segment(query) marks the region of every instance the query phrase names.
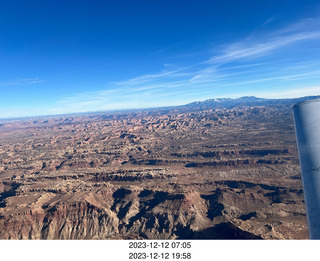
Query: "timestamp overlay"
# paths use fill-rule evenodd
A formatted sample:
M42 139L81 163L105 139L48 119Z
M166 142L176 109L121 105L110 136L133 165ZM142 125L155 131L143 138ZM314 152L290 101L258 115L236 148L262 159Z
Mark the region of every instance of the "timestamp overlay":
M314 243L305 240L301 245L301 241L281 241L243 240L134 240L126 242L127 258L126 260L195 260L199 261L224 260L270 260L271 257L276 258L284 258L287 260L301 260L305 248L311 250Z
M128 254L128 259L131 260L192 260L193 253L192 248L192 241L160 241L162 240L156 241L151 241L145 240L147 241L129 241L128 244L129 253Z
M1 260L22 260L26 261L61 260L75 260L79 261L98 260L104 261L111 260L127 261L140 260L190 260L195 261L230 260L234 261L269 260L286 260L294 261L309 260L308 258L318 256L319 240L208 240L64 240L5 240L1 242Z

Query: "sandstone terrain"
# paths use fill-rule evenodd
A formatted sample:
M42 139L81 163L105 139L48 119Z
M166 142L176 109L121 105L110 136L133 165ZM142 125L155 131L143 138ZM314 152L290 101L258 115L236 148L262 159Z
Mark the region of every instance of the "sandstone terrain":
M293 102L266 102L248 98L232 106L224 106L223 100L218 103L197 103L186 106L150 110L96 113L9 120L0 122L0 239L305 239L309 237L291 107Z

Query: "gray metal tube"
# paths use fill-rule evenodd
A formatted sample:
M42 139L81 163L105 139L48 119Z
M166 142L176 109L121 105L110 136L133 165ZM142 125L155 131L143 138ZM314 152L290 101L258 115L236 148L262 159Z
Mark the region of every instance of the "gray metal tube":
M297 104L293 106L293 111L299 156L301 169L304 192L307 214L310 239L320 239L320 99L316 99L312 100L308 100Z

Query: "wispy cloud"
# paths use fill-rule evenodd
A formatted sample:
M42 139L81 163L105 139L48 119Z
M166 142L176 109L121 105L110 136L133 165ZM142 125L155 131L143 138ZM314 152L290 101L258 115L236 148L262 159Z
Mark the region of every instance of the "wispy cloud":
M319 58L311 54L311 58L296 55L295 49L282 58L279 54L295 46L306 43L317 43L320 49L320 18L313 18L298 21L286 27L273 32L254 34L243 40L230 43L214 48L218 51L213 56L209 49L207 59L191 64L185 59L185 66L177 67L168 62L164 67L163 71L145 74L129 79L107 83L105 90L94 92L81 93L74 96L62 99L58 103L60 109L64 108L69 111L78 111L112 109L139 107L152 107L165 105L182 104L196 99L215 97L219 94L233 96L241 93L246 94L251 91L253 93L263 93L267 98L267 93L281 92L281 86L287 86L294 81L315 79L320 81ZM282 94L298 95L303 93L297 87L293 92L283 91ZM318 87L307 89L313 93L318 91ZM259 85L263 83L264 89L259 91ZM270 18L265 24L273 22ZM267 90L266 83L270 83ZM269 59L260 59L267 56Z
M283 48L287 46L295 44L299 42L304 41L316 39L320 39L320 31L310 31L312 32L296 33L292 35L287 35L276 37L265 42L251 43L247 40L231 44L224 50L222 54L215 56L211 57L207 62L213 64L218 64L225 63L241 59L250 58L254 58L262 56L267 55L273 51Z
M274 17L271 17L265 21L262 25L262 27L263 27L273 22L275 19Z
M237 60L248 58L254 58L267 55L275 51L291 45L297 44L301 42L320 39L320 18L310 18L306 19L300 20L286 27L276 31L269 33L261 35L253 35L243 40L226 45L221 51L221 53L213 56L206 62L210 63L225 63Z
M270 98L273 99L292 98L308 96L316 96L320 94L320 86L306 86L303 88L296 88L284 89L277 92L260 91L258 90L252 94L258 97Z
M166 79L170 78L171 77L183 76L184 74L179 73L186 70L190 67L183 67L178 69L169 71L163 71L158 73L152 74L148 74L140 76L127 80L116 82L113 84L121 86L132 85L138 85L149 82L154 81L165 78Z
M25 78L21 79L17 79L11 80L0 82L0 86L2 87L9 86L17 86L30 85L37 84L45 82L45 80L42 80L38 78Z

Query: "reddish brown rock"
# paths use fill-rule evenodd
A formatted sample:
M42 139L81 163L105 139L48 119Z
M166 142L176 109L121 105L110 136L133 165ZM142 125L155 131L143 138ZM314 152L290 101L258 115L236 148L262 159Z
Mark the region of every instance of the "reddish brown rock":
M300 239L308 237L306 217L292 118L289 106L244 106L240 107L212 109L212 108L134 112L107 114L78 115L7 121L0 128L0 239L115 239L138 238L161 239L190 238L231 238Z

